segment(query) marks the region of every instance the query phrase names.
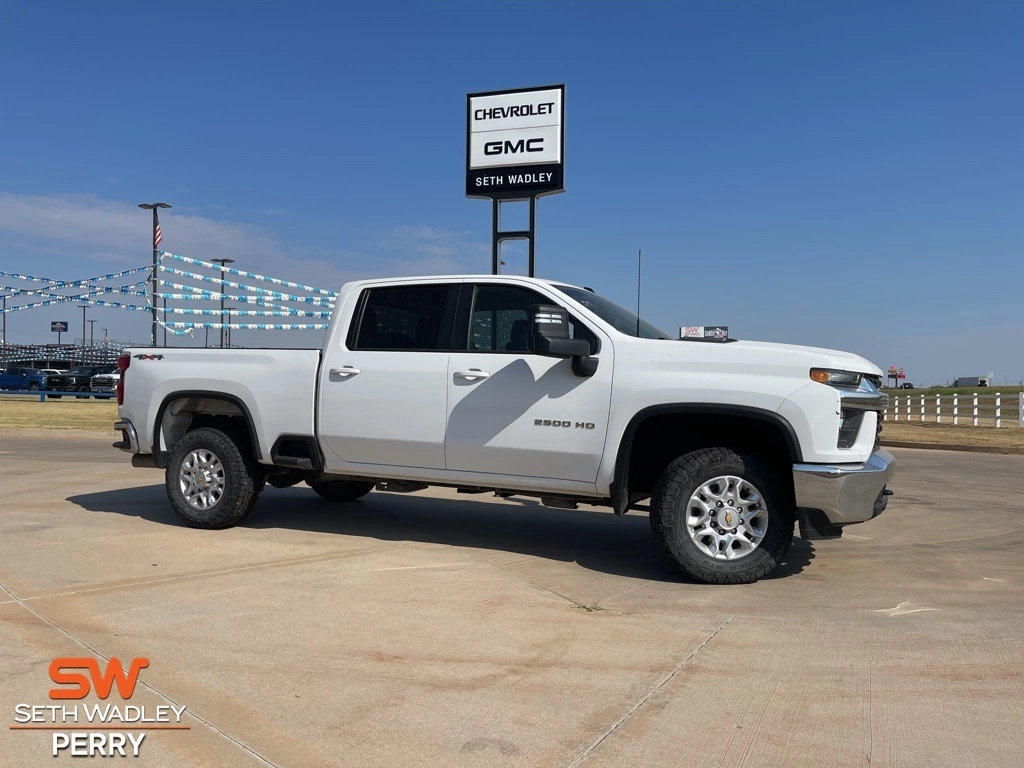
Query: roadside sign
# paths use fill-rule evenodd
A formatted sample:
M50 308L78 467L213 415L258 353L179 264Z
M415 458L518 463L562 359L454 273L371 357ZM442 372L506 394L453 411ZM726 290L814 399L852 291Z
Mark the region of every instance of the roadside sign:
M467 98L466 197L502 199L525 199L563 191L564 119L564 84L554 86L468 94Z
M51 332L62 333L68 331L69 327L69 323L66 321L51 321Z

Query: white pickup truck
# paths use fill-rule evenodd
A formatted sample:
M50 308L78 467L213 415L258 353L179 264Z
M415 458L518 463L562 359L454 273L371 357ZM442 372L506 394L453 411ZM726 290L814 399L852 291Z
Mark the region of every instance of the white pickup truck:
M894 458L876 444L886 396L878 391L882 370L861 357L839 351L760 342L676 340L589 289L517 276L452 276L358 281L342 286L322 350L153 348L124 350L118 387L120 449L133 453L132 465L165 468L169 503L188 526L223 529L244 519L266 483L283 488L303 481L328 502L352 502L374 489L411 493L435 484L472 492L535 496L548 506L607 505L619 516L632 509L649 510L653 534L676 564L693 579L714 583L746 583L767 575L784 559L798 520L804 537L836 537L845 525L869 520L885 509Z

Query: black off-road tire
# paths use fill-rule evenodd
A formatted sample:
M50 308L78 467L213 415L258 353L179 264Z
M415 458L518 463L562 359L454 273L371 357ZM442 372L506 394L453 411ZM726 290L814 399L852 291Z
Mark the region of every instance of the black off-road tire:
M711 584L737 584L752 583L772 572L782 561L791 544L794 530L795 510L786 489L756 457L724 447L699 449L680 457L668 465L657 482L651 502L650 522L655 538L678 567L695 580ZM687 506L692 495L706 482L722 475L738 476L754 485L764 497L768 520L763 539L758 547L746 555L734 560L717 559L700 550L687 531L686 524Z
M35 382L31 382L27 388L31 391L38 391L40 390L40 386L39 384Z
M171 505L178 517L189 527L207 529L221 529L236 525L250 512L258 497L258 491L252 475L252 468L230 436L214 428L204 427L189 432L174 446L166 469L165 484L167 495ZM188 503L179 485L182 464L194 450L208 450L218 458L223 468L223 494L209 509L201 510L195 508Z
M375 486L373 482L353 481L322 481L310 483L310 487L323 499L330 502L348 502L356 500L368 494Z

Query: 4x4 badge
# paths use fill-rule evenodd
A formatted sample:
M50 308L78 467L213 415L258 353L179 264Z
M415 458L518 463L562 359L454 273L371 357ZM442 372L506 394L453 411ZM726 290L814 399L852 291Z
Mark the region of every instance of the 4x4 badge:
M136 354L133 358L140 360L162 360L164 356L161 354L152 355L148 354Z

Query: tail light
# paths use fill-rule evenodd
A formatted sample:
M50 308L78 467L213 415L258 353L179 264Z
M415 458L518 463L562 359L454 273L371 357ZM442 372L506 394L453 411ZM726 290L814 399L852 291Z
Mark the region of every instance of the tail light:
M117 401L118 405L122 405L124 397L124 388L127 368L129 368L131 359L130 355L123 355L118 358L118 364L119 378L116 387Z

